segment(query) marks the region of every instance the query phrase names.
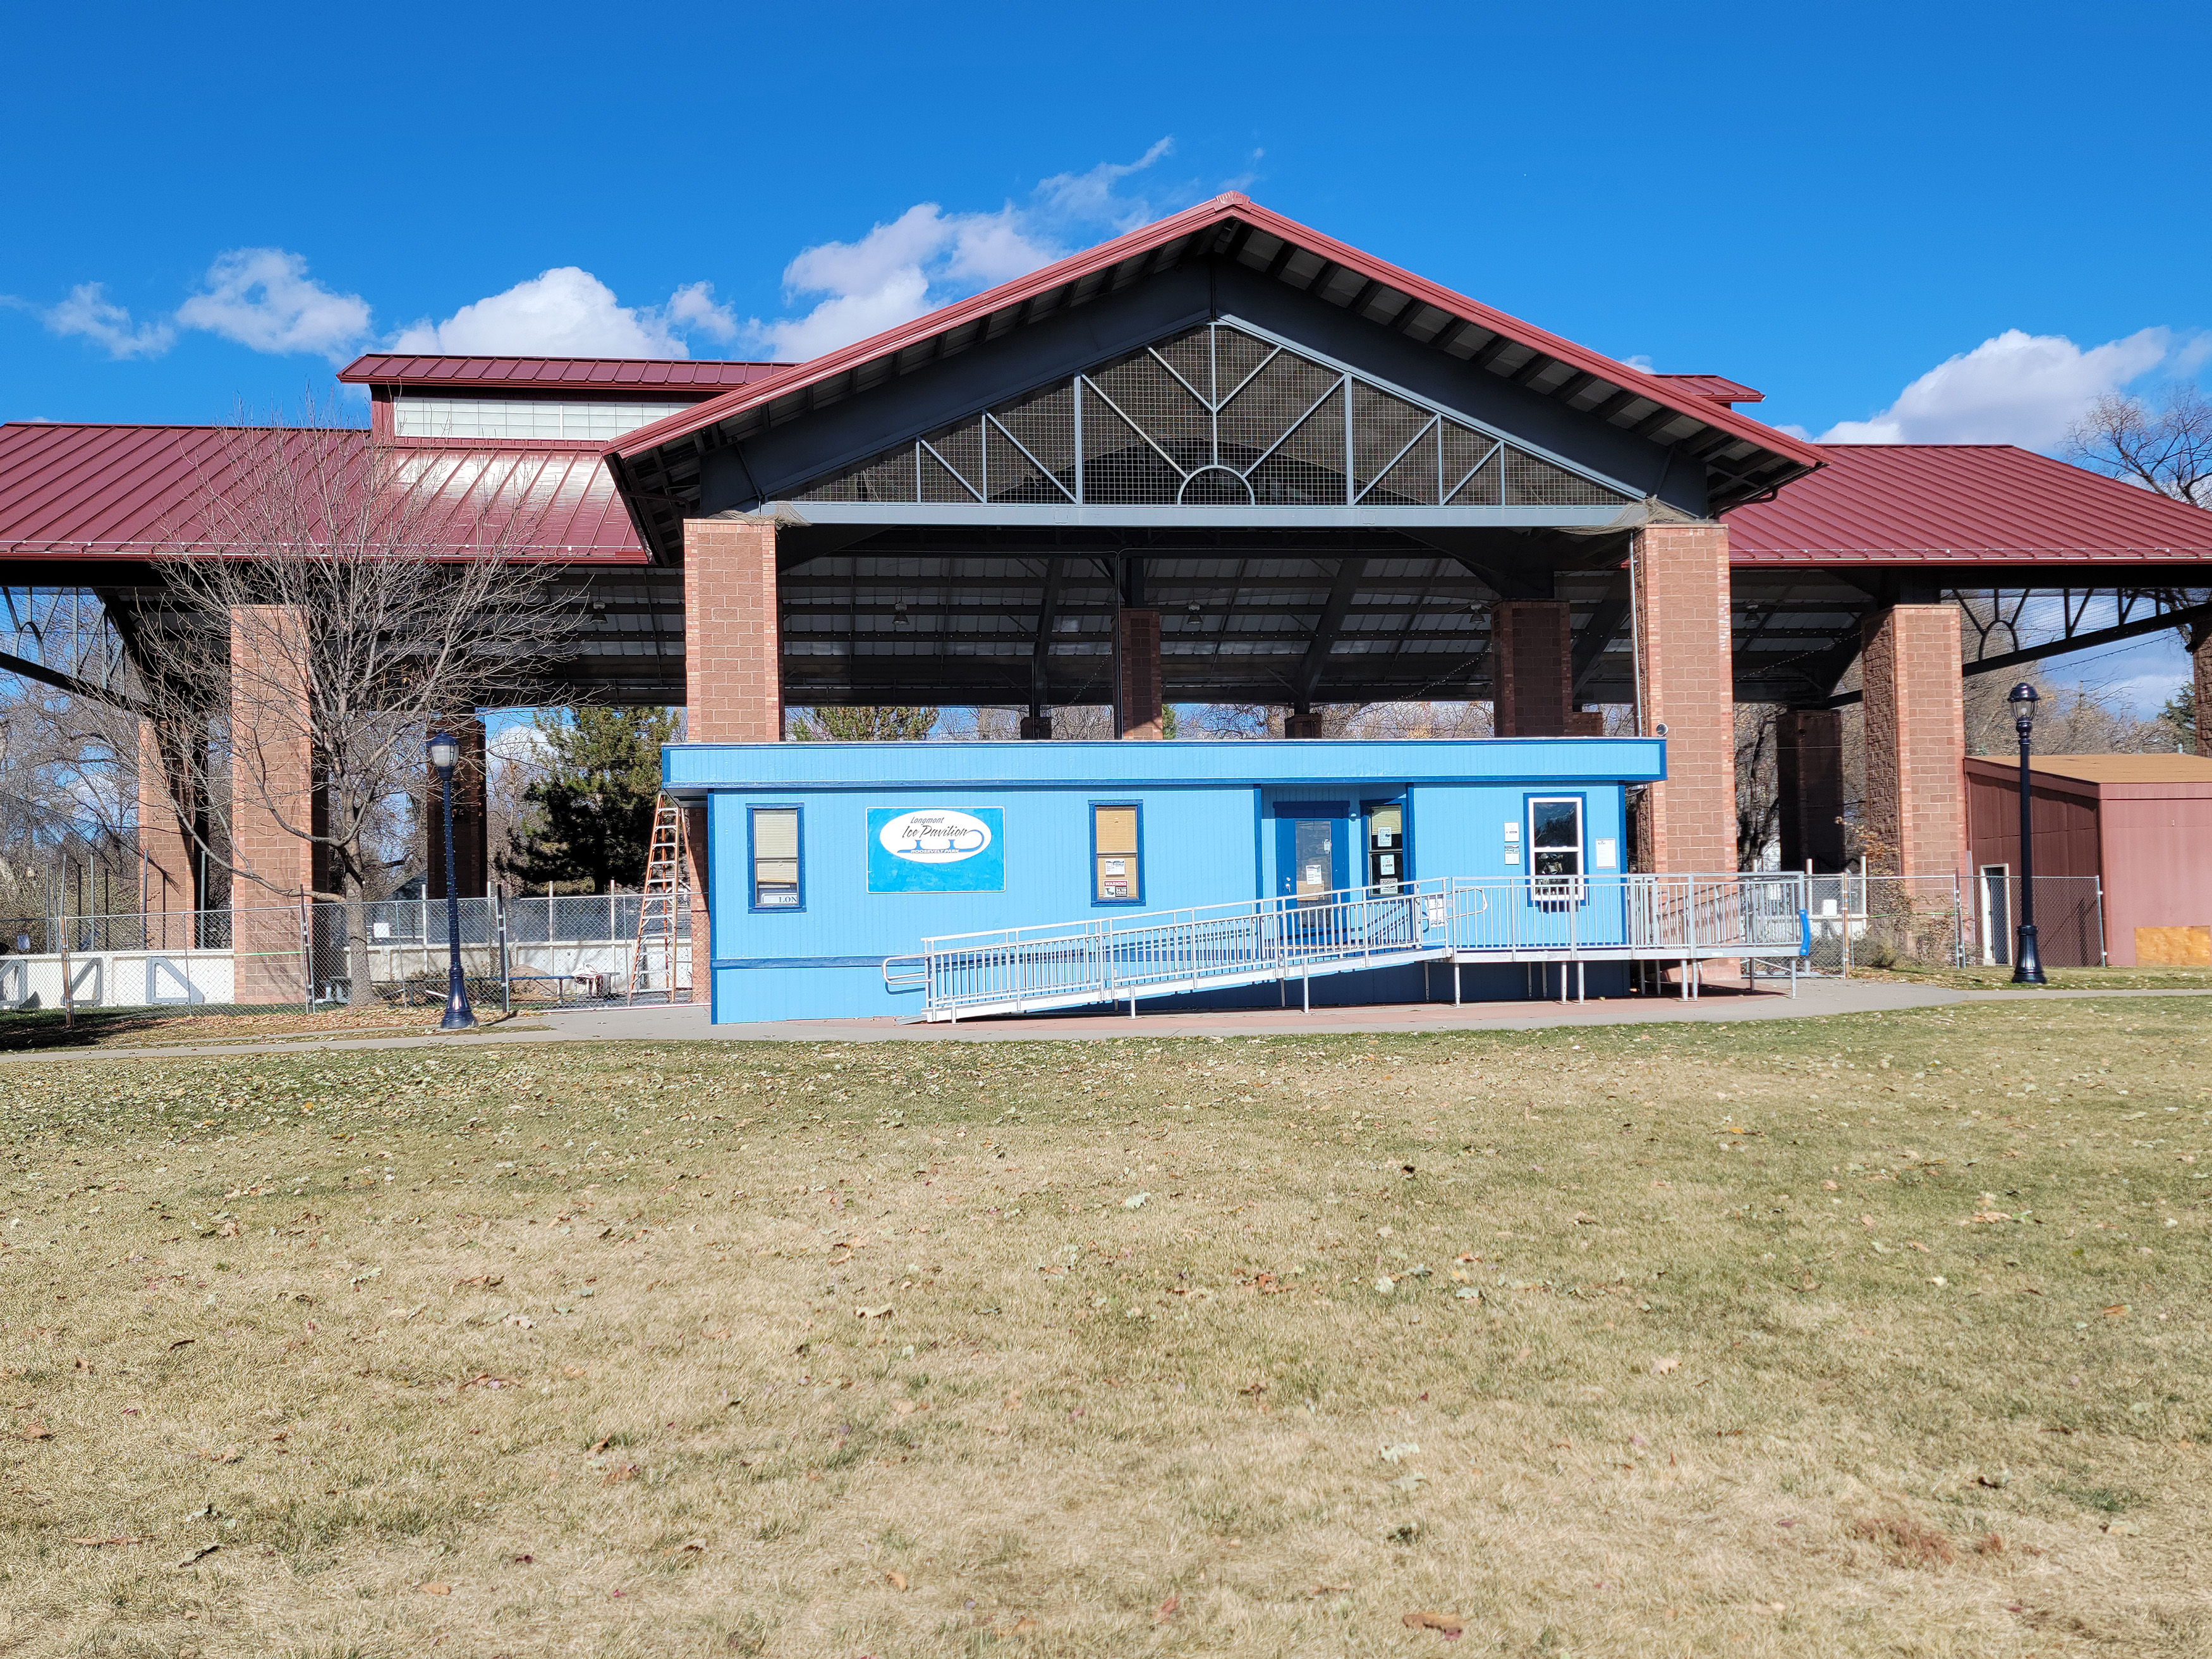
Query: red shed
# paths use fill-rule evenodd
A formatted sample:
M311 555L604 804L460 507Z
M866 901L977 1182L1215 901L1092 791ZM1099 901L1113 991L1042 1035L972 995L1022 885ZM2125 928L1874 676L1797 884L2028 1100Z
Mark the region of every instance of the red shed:
M2089 878L2102 883L2102 949L2111 965L2212 965L2212 758L2178 754L2036 755L2032 761L2031 808L2035 858L2039 934L2044 961L2057 965L2094 964L2099 959ZM2019 858L2018 763L1989 757L1965 760L1970 842L1989 961L2008 961Z

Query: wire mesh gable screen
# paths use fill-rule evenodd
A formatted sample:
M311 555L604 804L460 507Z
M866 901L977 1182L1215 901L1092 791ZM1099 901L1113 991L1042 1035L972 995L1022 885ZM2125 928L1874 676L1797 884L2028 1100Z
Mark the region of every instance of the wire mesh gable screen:
M1630 495L1431 407L1226 323L1194 328L818 478L792 495L796 501L1224 506L1449 506L1619 507L1632 503Z

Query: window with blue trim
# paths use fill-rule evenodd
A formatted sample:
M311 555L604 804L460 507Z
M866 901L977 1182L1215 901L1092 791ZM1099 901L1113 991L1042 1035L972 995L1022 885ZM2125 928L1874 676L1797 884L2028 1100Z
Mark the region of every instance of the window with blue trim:
M750 811L752 866L752 909L793 909L804 908L800 848L800 809L797 806L755 806Z
M1093 902L1103 904L1139 904L1143 902L1140 808L1135 804L1093 804L1091 810L1093 860Z

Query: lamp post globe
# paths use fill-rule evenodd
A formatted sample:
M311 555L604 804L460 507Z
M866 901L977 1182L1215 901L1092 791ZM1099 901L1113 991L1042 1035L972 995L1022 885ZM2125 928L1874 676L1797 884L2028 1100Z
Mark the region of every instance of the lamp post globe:
M429 763L438 772L441 787L449 957L448 995L440 1029L450 1030L471 1029L477 1024L468 999L462 963L452 792L453 770L459 758L459 743L451 733L439 732L431 733L425 746Z
M2020 754L2019 799L2021 890L2013 982L2041 986L2046 982L2039 958L2037 929L2034 920L2033 853L2030 761L2034 711L2039 697L2033 685L2021 682L2009 692L2008 701L2014 717Z

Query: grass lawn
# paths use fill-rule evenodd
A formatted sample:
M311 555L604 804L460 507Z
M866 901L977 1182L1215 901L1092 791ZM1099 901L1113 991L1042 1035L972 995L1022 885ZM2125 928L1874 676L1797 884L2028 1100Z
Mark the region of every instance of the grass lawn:
M0 1652L33 1654L1011 1656L2201 1654L2212 1650L2206 1237L2212 1084L2206 1004L2181 999L2002 1004L1817 1021L1434 1036L995 1044L581 1044L170 1060L116 1056L0 1065Z
M2048 968L2045 989L2075 990L2212 990L2212 969L2180 966L2154 966L2134 968ZM1978 966L1966 969L1897 967L1879 969L1854 964L1849 976L1855 980L1922 983L1956 988L2033 991L2035 988L2014 986L2009 966Z

